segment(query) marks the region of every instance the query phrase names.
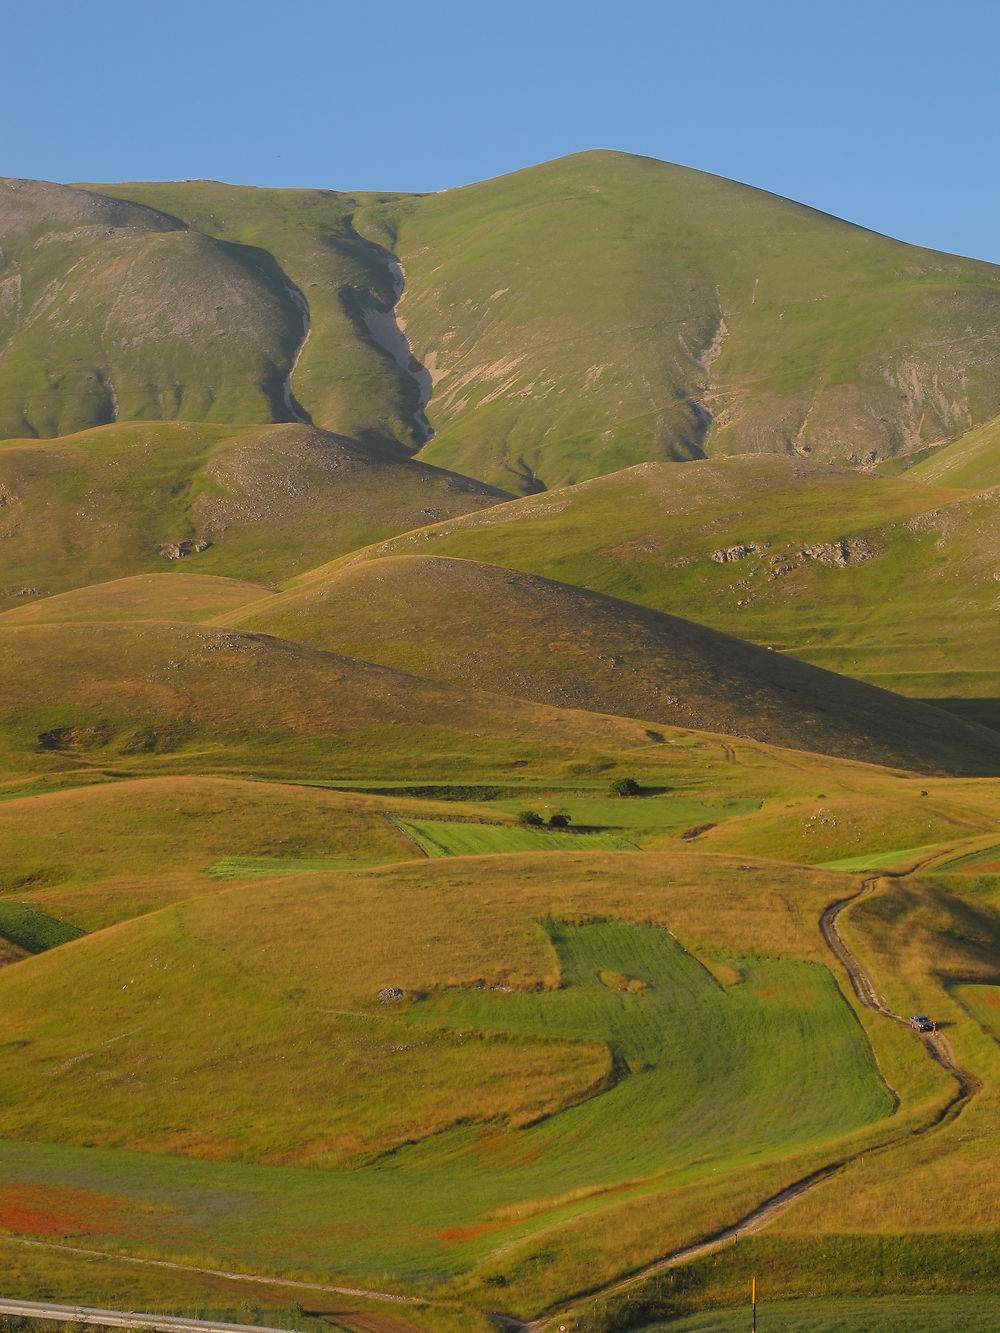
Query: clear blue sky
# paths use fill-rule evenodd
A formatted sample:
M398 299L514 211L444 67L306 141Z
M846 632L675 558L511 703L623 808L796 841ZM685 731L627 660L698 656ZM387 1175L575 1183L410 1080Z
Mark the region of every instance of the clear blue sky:
M1000 262L1000 5L994 0L795 0L717 0L699 5L668 0L425 0L424 4L379 0L1 0L0 28L6 55L0 93L0 173L70 182L204 177L256 185L428 191L467 183L585 148L615 148L689 165L775 191L903 239Z

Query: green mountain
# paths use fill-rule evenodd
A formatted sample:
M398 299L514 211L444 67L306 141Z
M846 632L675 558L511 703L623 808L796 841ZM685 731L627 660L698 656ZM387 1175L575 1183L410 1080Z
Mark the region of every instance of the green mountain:
M648 461L738 452L787 452L864 467L921 453L977 427L1000 411L1000 269L899 243L763 192L682 168L614 153L589 153L431 197L258 190L201 182L73 188L9 181L4 188L0 313L7 344L0 383L0 430L11 436L60 434L113 420L310 421L332 432L412 450L423 446L427 460L509 489L549 488Z
M368 542L509 498L505 493L386 450L302 425L256 427L161 422L116 424L54 440L0 442L0 530L5 558L0 570L0 607L17 605L29 597L136 574L171 569L268 581L281 580Z
M951 439L1000 411L1000 268L901 244L772 195L692 170L615 153L587 153L430 198L369 207L356 223L395 249L408 281L399 312L414 353L435 379L429 417L437 435L425 451L428 459L506 486L558 486L647 461L741 452L785 452L862 466Z

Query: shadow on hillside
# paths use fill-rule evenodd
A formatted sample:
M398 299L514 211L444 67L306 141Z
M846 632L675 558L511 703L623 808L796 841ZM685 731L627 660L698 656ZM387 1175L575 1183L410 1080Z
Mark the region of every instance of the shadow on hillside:
M927 697L917 701L951 713L968 723L976 723L1000 733L1000 698Z

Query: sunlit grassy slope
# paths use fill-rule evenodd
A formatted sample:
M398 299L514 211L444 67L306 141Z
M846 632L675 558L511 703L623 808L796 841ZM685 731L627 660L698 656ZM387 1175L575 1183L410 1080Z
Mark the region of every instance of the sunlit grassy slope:
M998 492L969 493L897 478L873 477L789 459L757 457L702 461L681 466L648 464L549 495L526 497L507 507L380 543L369 555L433 553L478 560L560 579L698 621L814 663L919 698L966 705L969 715L996 721L998 639L994 609L1000 554L997 537Z
M504 500L504 495L485 486L356 442L303 426L239 427L181 423L111 425L58 440L0 442L0 529L5 557L0 571L0 606L21 605L26 593L47 593L135 574L178 569L255 580L281 580L371 540ZM108 603L115 594L99 594Z
M1000 772L997 736L843 677L853 676L998 719L996 423L1000 402L1000 269L910 248L755 190L659 163L602 152L427 198L240 189L207 182L82 188L0 183L0 1236L108 1251L107 1258L0 1243L7 1291L80 1301L179 1304L173 1269L122 1270L112 1252L426 1294L431 1306L362 1307L360 1296L285 1290L288 1323L369 1333L478 1333L495 1310L526 1317L571 1307L570 1328L599 1333L740 1299L751 1264L784 1296L998 1290L1000 966L999 781L940 774ZM834 1164L839 1168L756 1239L597 1303L574 1300L744 1216L780 1190ZM821 913L881 866L886 877L841 915L843 934L894 1011L931 1013L964 1072L957 1081L906 1026L861 1008L818 930ZM406 268L400 320L434 383L426 457L466 476L408 458L423 442L417 377L376 345L365 311L391 324L396 254ZM253 1295L237 1285L216 1310L252 1315ZM487 481L522 490L582 483L514 501ZM525 827L523 811L569 827ZM624 776L641 794L611 795Z
M995 418L976 429L969 432L914 466L907 474L908 478L939 486L952 486L980 490L1000 485L1000 419Z
M0 313L0 436L53 436L120 419L177 417L223 421L295 419L283 395L283 384L303 335L302 315L274 258L263 249L223 243L183 226L176 218L135 204L44 182L0 180L0 232L3 236Z
M624 751L658 749L640 722L532 705L425 681L383 668L264 636L151 621L137 626L96 624L19 626L0 635L0 715L3 719L3 762L23 771L97 773L114 761L133 772L183 771L266 772L310 776L457 776L465 771L491 777L528 768L540 774L611 769Z
M435 679L547 703L644 718L670 725L714 730L796 748L921 770L934 767L996 772L1000 746L991 733L971 730L949 716L681 620L562 584L466 560L413 556L348 564L333 575L231 617L242 629L262 631Z
M211 873L218 863L238 857L251 864L240 878L253 878L253 861L275 861L287 870L310 858L331 858L362 863L391 862L421 855L413 840L396 826L395 819L438 818L453 807L423 801L328 791L321 788L186 776L135 780L72 788L56 793L0 802L0 843L5 849L0 879L0 901L24 902L51 916L90 931L219 887Z
M204 180L179 183L134 183L95 188L160 209L183 220L196 231L232 245L267 250L305 299L309 309L309 337L294 368L293 389L297 400L316 425L374 443L392 442L411 448L423 441L413 422L418 400L415 382L372 342L360 313L365 306L388 311L396 297L386 256L354 230L353 220L358 208L392 196L352 195L326 190L284 190L240 188Z
M188 574L185 569L174 569L170 572L127 576L49 596L41 596L20 592L0 623L5 626L95 621L108 622L141 620L200 621L211 619L268 596L269 589L264 586L222 576Z
M996 414L1000 403L997 363L1000 269L908 246L761 191L687 169L624 154L584 153L461 190L367 206L355 225L396 250L406 270L407 288L399 310L414 352L436 378L429 416L438 435L425 452L430 459L503 485L552 487L648 460L740 451L793 451L857 464L952 438Z
M54 1169L65 1184L145 1201L130 1217L105 1211L93 1239L143 1233L146 1246L259 1264L275 1254L313 1271L422 1281L467 1272L507 1241L532 1246L554 1226L587 1225L594 1208L714 1176L740 1190L762 1161L786 1162L886 1116L893 1107L861 1032L824 966L814 918L837 884L831 876L790 867L741 868L728 858L632 855L626 884L615 853L438 861L371 872L289 879L199 897L2 971L0 1028L7 1043L0 1121L9 1137L171 1151L206 1163L5 1143L0 1151L6 1181L42 1184ZM72 1027L58 1020L63 1001L85 989L89 1003ZM295 1161L362 1168L333 1176L275 1168ZM702 963L726 967L723 986ZM403 992L400 1000L379 1001L386 986ZM239 1168L211 1164L219 1158L243 1160ZM252 1111L240 1090L254 1085Z

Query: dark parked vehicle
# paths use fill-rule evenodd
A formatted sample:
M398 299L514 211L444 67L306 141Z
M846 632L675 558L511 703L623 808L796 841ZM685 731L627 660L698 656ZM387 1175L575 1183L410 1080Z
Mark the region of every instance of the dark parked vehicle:
M917 1014L912 1017L910 1021L911 1028L919 1032L934 1032L936 1029L936 1024L925 1015L921 1014Z

